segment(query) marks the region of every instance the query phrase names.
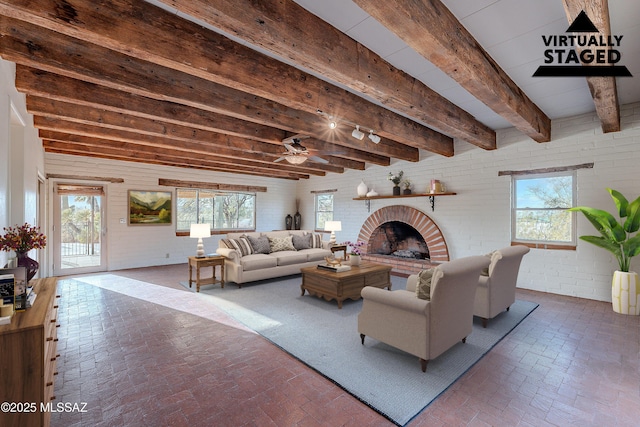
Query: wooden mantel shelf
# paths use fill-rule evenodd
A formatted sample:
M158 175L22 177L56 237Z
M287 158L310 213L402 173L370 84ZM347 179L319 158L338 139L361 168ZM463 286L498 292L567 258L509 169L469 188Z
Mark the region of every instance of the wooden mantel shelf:
M370 211L370 201L377 199L403 198L416 197L429 197L432 210L433 212L435 209L435 196L448 196L455 195L458 193L452 192L445 192L441 193L418 193L395 195L381 195L369 197L357 197L352 200L365 200L368 211Z

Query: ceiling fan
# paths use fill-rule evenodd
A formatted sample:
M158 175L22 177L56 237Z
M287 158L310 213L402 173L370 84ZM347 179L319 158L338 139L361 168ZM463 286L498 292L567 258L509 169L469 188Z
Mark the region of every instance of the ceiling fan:
M328 163L328 161L314 154L318 150L309 150L300 143L300 138L293 138L288 142L283 142L286 152L279 158L273 162L278 162L285 160L290 163L298 165L304 163L308 159L321 163Z

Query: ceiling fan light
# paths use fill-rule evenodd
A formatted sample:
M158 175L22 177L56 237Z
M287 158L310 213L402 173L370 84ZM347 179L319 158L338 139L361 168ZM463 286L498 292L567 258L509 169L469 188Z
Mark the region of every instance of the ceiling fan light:
M288 155L284 157L286 161L292 164L298 165L303 163L306 161L306 157L304 156L292 155Z
M335 129L337 127L337 123L333 120L329 122L329 128L331 129Z
M357 138L355 139L361 140L364 138L365 134L361 131L359 129L359 125L356 125L356 127L352 132L352 137Z
M368 136L370 140L376 144L378 144L381 140L380 136L374 134L373 131L370 131L369 136Z

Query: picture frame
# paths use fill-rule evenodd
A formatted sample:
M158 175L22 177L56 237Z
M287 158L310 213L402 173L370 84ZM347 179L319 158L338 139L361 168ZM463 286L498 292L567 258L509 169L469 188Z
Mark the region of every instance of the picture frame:
M172 225L173 199L173 191L156 191L134 190L128 190L128 225Z

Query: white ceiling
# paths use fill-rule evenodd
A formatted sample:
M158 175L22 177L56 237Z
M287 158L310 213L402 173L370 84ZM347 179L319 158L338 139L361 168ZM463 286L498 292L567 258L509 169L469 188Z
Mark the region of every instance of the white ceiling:
M543 64L544 45L541 36L552 34L564 34L569 25L561 0L441 0L492 57L537 106L553 119L594 111L595 107L584 78L549 78L531 77L538 66ZM371 17L350 0L294 0L303 7L347 34L381 56L391 64L418 79L437 92L473 115L479 120L494 129L510 127L509 123L480 102L444 73L414 51L401 40ZM640 0L609 0L609 6L612 34L623 35L620 65L626 65L634 78L617 78L619 102L625 104L640 101Z
M595 109L585 78L551 78L531 77L539 65L543 65L545 47L542 40L543 35L564 34L569 25L561 0L441 0L493 58L535 104L553 119L591 112ZM298 4L340 30L378 54L393 65L423 82L429 87L462 108L493 129L512 127L510 123L495 113L361 9L350 0L293 0ZM609 0L609 8L612 34L622 36L620 65L626 66L634 77L617 79L619 101L621 105L640 101L640 0ZM147 1L218 32L219 30L191 16L187 16L155 0ZM272 56L264 50L251 46L255 49ZM233 37L239 43L248 44ZM290 62L284 58L278 57L284 62Z

